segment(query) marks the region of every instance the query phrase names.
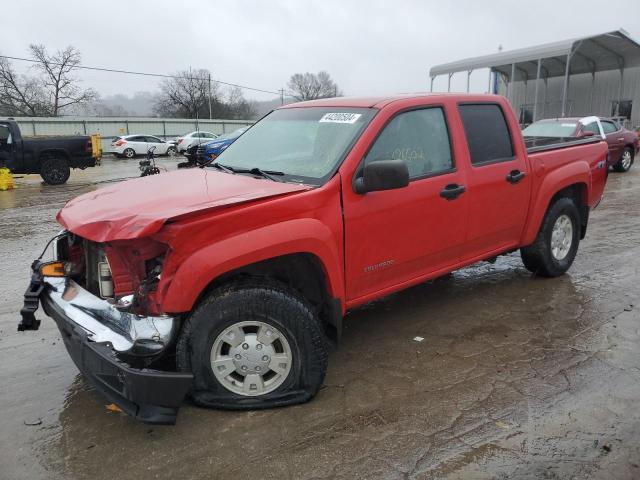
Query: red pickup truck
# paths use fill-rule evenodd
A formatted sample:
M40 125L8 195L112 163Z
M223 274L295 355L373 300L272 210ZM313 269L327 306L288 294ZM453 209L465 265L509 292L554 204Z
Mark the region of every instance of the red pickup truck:
M260 408L300 403L313 397L321 386L326 371L329 340L339 339L344 312L374 299L471 264L520 249L525 267L535 274L553 277L565 273L575 259L579 242L585 235L590 212L601 200L607 176L607 144L598 138L523 140L513 110L503 97L486 95L436 94L378 98L339 98L291 104L267 115L207 166L127 181L79 196L64 207L56 217L65 230L50 242L55 246L53 261L35 260L19 330L37 329L34 313L41 302L46 313L56 321L71 357L95 388L130 414L148 423L173 423L185 394L199 405L235 409Z

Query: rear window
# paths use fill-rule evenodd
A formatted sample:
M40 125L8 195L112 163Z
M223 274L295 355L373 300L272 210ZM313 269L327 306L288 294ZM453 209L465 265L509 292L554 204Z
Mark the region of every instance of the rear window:
M528 137L552 137L557 138L570 137L574 135L577 128L577 123L569 121L548 121L546 122L536 122L530 125L522 131L523 136Z
M510 133L502 110L498 104L464 104L458 106L467 139L472 164L476 165L513 159L514 153Z

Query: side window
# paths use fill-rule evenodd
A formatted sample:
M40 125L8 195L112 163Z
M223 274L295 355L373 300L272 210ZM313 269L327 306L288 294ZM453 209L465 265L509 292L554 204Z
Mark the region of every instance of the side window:
M149 136L146 137L148 143L162 143L162 140L158 139L160 138Z
M1 124L0 122L0 141L1 143L10 144L11 142L11 135L9 127L7 124Z
M146 141L145 137L139 136L133 136L135 137L130 137L129 140L131 142L140 142L145 143Z
M608 134L616 132L619 128L612 122L608 121L601 121L605 135Z
M514 152L511 137L505 117L499 105L495 104L459 104L459 109L469 148L472 165L478 165L493 162L512 160L514 156Z
M600 135L600 132L598 127L597 122L594 121L584 126L582 130L588 132L592 132L596 135Z
M410 178L413 179L454 169L448 131L442 108L438 107L433 107L401 113L393 118L378 137L366 156L364 162L366 164L379 160L401 159L407 162Z

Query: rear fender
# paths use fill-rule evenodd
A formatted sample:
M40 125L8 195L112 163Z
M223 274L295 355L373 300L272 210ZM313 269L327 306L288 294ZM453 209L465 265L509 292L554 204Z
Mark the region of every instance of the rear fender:
M226 273L254 263L289 254L304 253L312 254L318 259L324 270L329 294L334 298L339 298L344 306L344 280L340 250L336 239L328 226L315 219L302 218L271 225L237 235L206 246L182 260L171 278L164 278L159 286L163 312L186 312L192 309L202 292L216 279Z
M538 190L538 194L534 201L534 205L523 236L522 245L528 245L534 242L551 201L556 194L562 190L574 184L583 184L585 196L582 200L586 204L589 197L589 192L591 185L591 176L590 167L586 161L570 163L548 173L542 182Z

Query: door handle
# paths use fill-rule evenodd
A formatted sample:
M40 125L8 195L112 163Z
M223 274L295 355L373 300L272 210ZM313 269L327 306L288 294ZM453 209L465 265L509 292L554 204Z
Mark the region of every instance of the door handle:
M445 186L443 190L440 192L440 196L448 200L453 200L466 191L464 185L460 185L453 183L454 184L449 184Z
M511 183L514 184L518 183L523 178L525 177L525 173L518 170L513 170L506 176L506 180Z

